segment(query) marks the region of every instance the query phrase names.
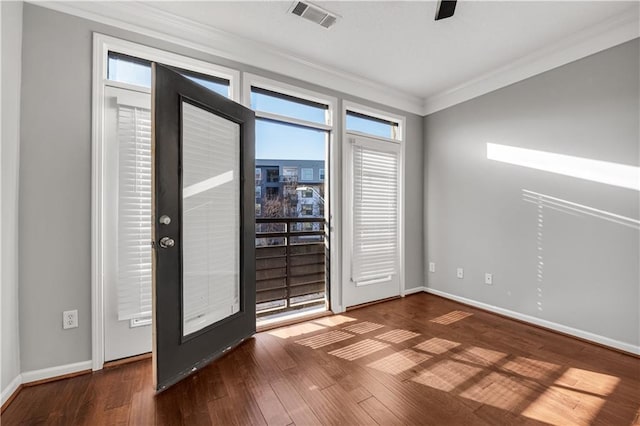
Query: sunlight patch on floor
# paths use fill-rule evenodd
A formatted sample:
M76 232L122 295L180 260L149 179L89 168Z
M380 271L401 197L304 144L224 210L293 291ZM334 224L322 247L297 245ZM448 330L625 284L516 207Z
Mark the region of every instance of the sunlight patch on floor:
M556 425L563 425L567 424L567 418L572 418L574 424L583 425L587 425L591 424L604 404L605 399L592 395L553 386L547 389L524 409L521 414L529 418Z
M369 322L361 322L363 323L353 324L343 328L343 330L358 334L364 334L384 327L385 326L380 324Z
M551 377L555 373L559 371L562 367L558 365L538 360L522 357L517 357L513 360L511 360L504 364L503 369L510 372L523 376L536 379L542 379Z
M340 331L334 330L314 336L299 340L295 343L305 346L309 347L313 349L317 349L334 343L346 340L350 338L355 337L355 335L347 333Z
M442 354L460 345L460 343L455 342L444 339L436 338L434 337L419 344L413 347L426 352L437 354Z
M555 384L562 385L569 388L604 396L610 395L620 383L620 378L605 374L577 368L568 368L559 379L555 380Z
M314 320L314 323L329 327L337 326L348 322L357 321L357 319L343 315L333 315L330 316Z
M484 366L492 365L507 357L507 354L500 352L478 347L470 347L452 355L451 358L456 360L469 362Z
M471 379L477 374L482 371L483 368L471 366L470 365L449 360L444 360L423 371L417 376L411 379L414 382L439 390L449 392L465 382Z
M389 347L391 345L370 339L366 339L345 347L329 352L329 354L347 360L352 361Z
M309 322L281 328L266 332L267 334L283 339L299 336L305 334L311 333L320 330L327 328L325 326Z
M431 358L431 356L421 353L413 351L410 349L406 349L390 355L368 364L367 366L383 372L396 375L408 370Z
M397 329L379 335L374 338L382 340L392 343L400 343L414 338L421 335L407 330Z
M460 396L478 402L509 411L516 409L535 389L533 388L534 384L525 380L493 372L492 372L460 393Z
M430 320L431 322L443 325L449 325L473 315L472 313L461 311L453 311L449 313L441 316L434 319Z

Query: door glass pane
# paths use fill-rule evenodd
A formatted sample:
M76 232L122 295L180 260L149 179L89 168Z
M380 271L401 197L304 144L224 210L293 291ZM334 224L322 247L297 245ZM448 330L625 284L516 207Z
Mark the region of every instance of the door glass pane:
M239 239L240 235L239 152L239 125L183 101L182 150L183 231L182 236L183 276L183 335L191 334L239 311Z

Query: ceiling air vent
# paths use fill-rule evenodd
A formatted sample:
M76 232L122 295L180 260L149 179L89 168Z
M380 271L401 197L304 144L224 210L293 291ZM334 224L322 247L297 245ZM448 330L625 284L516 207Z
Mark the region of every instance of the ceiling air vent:
M290 9L289 13L299 16L324 27L325 28L329 28L337 22L338 15L321 8L309 2L295 1Z

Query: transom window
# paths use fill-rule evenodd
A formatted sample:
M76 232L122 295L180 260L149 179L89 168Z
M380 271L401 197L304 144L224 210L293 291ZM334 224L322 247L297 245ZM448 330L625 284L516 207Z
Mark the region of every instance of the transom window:
M399 123L385 119L379 118L353 111L347 109L346 116L346 130L350 132L356 132L374 136L397 140L400 139L399 128Z
M149 88L151 87L151 61L127 55L113 51L109 51L108 55L107 72L107 79L113 81ZM178 72L189 79L213 91L226 97L230 97L230 80L176 68Z

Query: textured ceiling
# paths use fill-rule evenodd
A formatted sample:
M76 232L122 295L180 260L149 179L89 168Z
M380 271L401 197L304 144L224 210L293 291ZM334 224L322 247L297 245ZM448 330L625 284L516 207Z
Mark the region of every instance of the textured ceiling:
M341 16L339 22L329 30L287 13L293 2L277 1L147 2L145 4L233 34L271 45L284 52L388 86L410 95L426 98L458 86L542 49L546 49L580 31L587 29L614 16L626 13L638 14L638 3L609 1L531 2L459 1L453 18L435 22L436 1L347 1L314 3Z

